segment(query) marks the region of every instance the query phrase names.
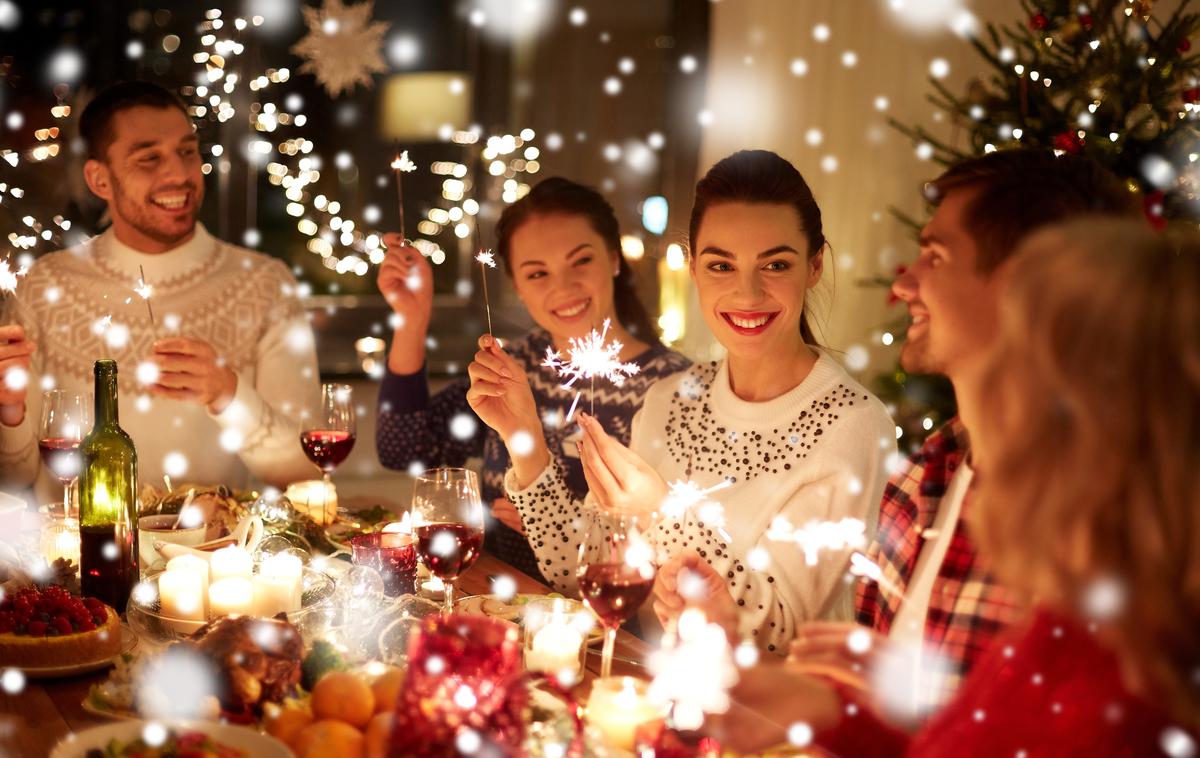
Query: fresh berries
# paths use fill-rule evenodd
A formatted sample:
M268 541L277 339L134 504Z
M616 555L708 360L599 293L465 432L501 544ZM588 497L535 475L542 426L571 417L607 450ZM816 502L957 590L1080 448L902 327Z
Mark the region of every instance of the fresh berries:
M0 602L0 633L12 633L33 636L59 636L94 630L107 621L107 607L95 598L78 598L71 595L63 587L52 585L40 591L32 588L25 588Z

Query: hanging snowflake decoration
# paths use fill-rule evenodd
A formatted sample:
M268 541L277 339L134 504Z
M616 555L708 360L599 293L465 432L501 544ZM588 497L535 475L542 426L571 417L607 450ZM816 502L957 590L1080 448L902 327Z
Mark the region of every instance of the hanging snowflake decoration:
M293 53L305 59L299 70L306 73L312 73L333 98L360 85L370 89L372 82L371 75L388 70L381 52L382 41L389 27L387 22L372 22L373 1L369 0L349 6L343 5L342 0L324 0L320 9L306 7L302 9L309 32L292 49Z

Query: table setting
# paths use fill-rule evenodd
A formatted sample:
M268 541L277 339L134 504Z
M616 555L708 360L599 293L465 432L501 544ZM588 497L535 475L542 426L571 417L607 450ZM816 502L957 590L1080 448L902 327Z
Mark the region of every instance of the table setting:
M326 421L302 433L301 445L324 477L278 493L171 482L139 488L134 511L115 514L116 557L89 552L72 490L80 485L76 453L60 444L45 459L63 481L66 503L12 516L19 538L1 546L4 593L0 614L0 659L8 700L50 699L60 719L46 734L27 728L22 738L57 757L140 755L139 750L196 747L214 755L382 756L494 755L627 756L657 746L661 755L724 756L714 740L672 729L672 701L653 696L647 645L622 629L648 598L655 574L654 551L633 523L622 518L598 519L584 532L579 567L581 599L565 597L482 552L484 524L478 474L468 469L434 468L417 475L408 509L382 502L356 511L339 504L329 475L353 442L353 412L346 387L325 386ZM84 591L81 575L104 580L108 594ZM131 552L137 555L135 581L122 559ZM51 407L79 408L61 398Z

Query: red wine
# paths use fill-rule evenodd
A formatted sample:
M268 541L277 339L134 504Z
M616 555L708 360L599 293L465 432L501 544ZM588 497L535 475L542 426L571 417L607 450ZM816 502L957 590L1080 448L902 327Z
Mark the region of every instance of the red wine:
M80 470L80 458L78 454L79 440L71 438L47 438L39 441L39 449L43 461L53 474L64 486L68 485L78 477Z
M325 472L330 473L349 456L355 442L355 436L352 432L329 430L310 430L301 433L301 443L308 458Z
M632 617L649 596L653 587L653 577L646 579L637 569L624 564L595 564L587 566L579 576L579 583L583 600L609 629L617 627Z
M459 523L442 522L418 526L414 530L418 543L418 552L423 562L430 572L444 580L453 580L472 566L481 552L483 541L483 530Z
M86 597L94 597L111 606L119 613L124 613L132 588L138 579L139 573L135 558L131 531L122 526L120 539L116 525L110 524L101 526L80 526L81 556L81 594Z

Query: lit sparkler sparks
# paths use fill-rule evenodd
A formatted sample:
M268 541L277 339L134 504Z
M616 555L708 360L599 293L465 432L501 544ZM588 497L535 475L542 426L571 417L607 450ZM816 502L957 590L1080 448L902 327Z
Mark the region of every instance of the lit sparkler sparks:
M784 516L777 516L771 522L767 532L767 538L774 541L795 542L804 553L808 565L816 565L821 550L843 550L849 548L861 548L866 544L865 525L860 519L844 518L839 521L826 521L812 520L799 527L794 527Z
M655 701L672 704L673 719L682 729L698 729L703 723L705 713L723 713L730 708L729 690L738 680L737 670L725 631L718 625L709 623L701 610L690 607L680 615L674 634L668 636L663 649L652 652L647 663L654 676L648 694Z
M879 565L860 552L856 552L851 555L849 569L852 574L875 582L885 589L903 599L905 595L896 584L885 577Z
M398 199L399 216L401 237L406 240L405 230L402 179L402 173L411 172L416 169L416 165L409 159L407 151L403 151L394 159L390 165L395 174Z
M153 289L153 287L146 282L143 267L139 264L139 277L137 286L134 287L134 291L145 301L152 329L152 332L156 331L156 323L150 300Z
M581 339L570 338L567 351L568 357L565 361L561 354L551 347L547 349L543 367L552 368L561 376L570 377L562 386L569 389L580 378L592 381L592 402L594 411L594 382L596 377L604 378L618 387L622 386L627 377L638 374L641 368L633 362L621 362L619 356L624 344L616 340L606 344L605 337L611 324L606 318L601 331L592 330L589 335ZM579 397L578 391L566 418L569 423L577 406Z
M10 262L7 260L0 260L0 292L6 294L15 294L19 278L24 276L27 273L28 269L24 267L14 269L10 266Z
M479 262L481 266L481 274L485 303L485 310L487 315L488 329L488 334L492 334L492 323L490 313L490 305L487 286L487 267L496 268L493 251L489 249L487 250L481 250L475 255L475 260Z
M726 479L715 485L704 489L691 480L678 480L668 485L669 491L662 505L663 514L672 518L680 517L690 510L704 523L713 526L728 543L733 539L725 530L724 506L708 497L713 493L730 486L733 481Z

